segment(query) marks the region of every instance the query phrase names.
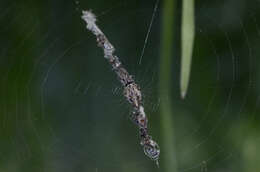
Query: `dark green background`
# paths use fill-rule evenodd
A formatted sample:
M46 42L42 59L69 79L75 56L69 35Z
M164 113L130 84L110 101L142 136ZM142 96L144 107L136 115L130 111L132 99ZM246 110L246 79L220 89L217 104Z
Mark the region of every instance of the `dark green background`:
M139 142L137 129L128 117L131 110L121 93L122 89L109 65L103 57L102 49L97 48L94 36L85 29L85 24L81 19L81 9L91 9L98 17L98 23L117 50L116 53L130 73L134 75L137 82L141 87L149 120L149 127L154 139L161 143L161 133L158 91L158 78L161 31L162 0L157 13L142 63L138 65L143 44L154 6L154 0L95 0L80 0L77 6L74 1L49 0L43 1L31 0L0 0L0 153L0 172L58 172L103 172L163 171L163 168L157 169L154 163L144 155ZM188 94L185 100L180 100L179 85L180 57L180 31L181 1L176 1L174 36L172 74L172 105L176 138L176 146L179 171L201 171L216 172L220 171L249 172L260 171L260 132L259 120L260 108L260 71L259 67L260 59L260 0L228 0L216 1L196 0L196 35L191 77Z

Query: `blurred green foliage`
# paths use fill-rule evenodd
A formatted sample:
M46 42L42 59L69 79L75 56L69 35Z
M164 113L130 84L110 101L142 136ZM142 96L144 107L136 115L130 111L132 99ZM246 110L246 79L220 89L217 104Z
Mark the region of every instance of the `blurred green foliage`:
M225 171L248 172L259 171L259 128L260 58L259 42L260 38L260 5L258 0L195 1L195 22L196 22L192 70L190 77L189 91L185 100L181 100L179 95L180 57L180 33L181 1L176 1L174 14L173 33L165 34L162 29L164 5L162 1L158 10L141 65L138 64L145 37L155 2L150 1L124 0L100 1L80 0L78 5L73 1L64 1L1 0L0 5L0 74L0 171L9 172L61 171L114 172L163 171L163 168L159 168L144 155L140 146L137 130L128 118L129 109L122 95L122 90L114 74L103 57L102 50L96 47L95 37L85 30L85 25L81 18L81 9L91 9L98 16L99 24L116 48L116 52L130 73L134 75L142 90L145 101L144 105L149 119L149 128L155 140L158 140L162 150L171 151L165 147L163 136L167 134L161 128L163 124L159 108L164 103L161 98L169 99L173 122L168 120L174 128L174 132L168 131L168 135L174 133L176 162L178 171L201 171L206 168L209 172ZM171 59L165 65L170 66L170 76L165 76L159 72L165 67L160 65L161 57L162 51L172 51ZM168 49L161 48L163 34L170 39ZM169 78L164 89L158 86L163 77ZM171 164L163 158L161 163Z

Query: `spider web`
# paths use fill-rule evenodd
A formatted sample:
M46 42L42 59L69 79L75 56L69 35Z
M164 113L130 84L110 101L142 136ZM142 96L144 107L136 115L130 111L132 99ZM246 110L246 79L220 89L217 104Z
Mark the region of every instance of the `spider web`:
M46 1L42 2L24 1L0 2L1 43L0 60L1 67L0 90L0 146L0 171L157 171L162 171L144 156L140 146L137 130L129 119L129 109L122 95L122 88L104 58L101 50L96 47L95 38L85 30L84 22L80 18L80 8L92 9L98 18L99 25L116 48L116 53L140 86L144 96L145 106L149 121L149 128L153 137L161 143L160 115L159 111L160 101L157 94L161 20L162 4L159 4L156 14L154 8L155 2L148 1L113 0L92 2L78 1L76 6L74 1ZM174 52L172 68L172 78L174 127L176 131L176 153L179 171L253 171L259 169L257 145L259 145L259 120L258 115L260 110L258 57L260 52L258 48L260 37L259 1L228 0L223 2L215 1L197 1L196 6L196 34L191 77L188 94L186 100L181 100L179 90L180 52L179 53L181 4L177 3L174 37L176 45L172 45Z

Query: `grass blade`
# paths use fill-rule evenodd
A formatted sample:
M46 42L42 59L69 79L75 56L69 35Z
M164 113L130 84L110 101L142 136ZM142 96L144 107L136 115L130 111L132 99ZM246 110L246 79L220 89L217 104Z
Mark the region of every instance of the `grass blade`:
M187 93L191 68L192 56L194 40L195 33L194 10L194 0L183 0L182 11L182 16L181 35L181 82L180 80L181 97L184 99Z

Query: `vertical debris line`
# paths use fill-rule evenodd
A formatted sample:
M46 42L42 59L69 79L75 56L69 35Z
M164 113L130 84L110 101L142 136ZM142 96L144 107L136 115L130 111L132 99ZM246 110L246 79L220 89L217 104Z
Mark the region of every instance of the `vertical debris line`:
M161 134L163 143L162 150L162 157L163 167L165 172L177 172L177 165L175 145L175 131L173 123L173 119L172 106L173 105L172 100L171 84L172 80L171 69L173 53L172 51L173 47L173 38L174 28L173 26L175 17L174 16L175 4L175 0L165 0L163 5L162 16L162 24L160 52L159 71L159 83L158 90L160 102L160 114Z
M137 125L139 129L139 133L141 140L140 144L143 146L144 153L151 159L155 161L158 166L158 162L160 153L160 149L158 145L152 138L148 133L147 124L148 124L148 120L144 110L141 92L139 86L135 82L133 78L122 65L118 57L114 53L115 49L101 30L96 23L96 17L92 12L88 11L83 11L82 19L87 23L86 28L90 31L96 36L98 47L102 48L104 52L104 57L109 63L112 67L113 70L116 74L124 89L124 95L132 107L132 111L131 118L136 125Z
M141 54L139 62L139 66L141 63L142 59L144 55L145 50L147 43L151 30L154 20L156 12L157 12L159 2L161 1L159 0L157 0L154 6L154 8L152 16L147 32L144 42L144 44Z
M189 82L191 67L192 60L193 48L195 33L194 11L194 0L183 0L182 9L181 29L181 70L180 83L181 97L184 99L187 93Z

